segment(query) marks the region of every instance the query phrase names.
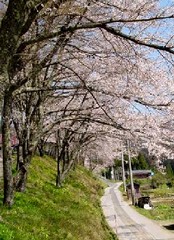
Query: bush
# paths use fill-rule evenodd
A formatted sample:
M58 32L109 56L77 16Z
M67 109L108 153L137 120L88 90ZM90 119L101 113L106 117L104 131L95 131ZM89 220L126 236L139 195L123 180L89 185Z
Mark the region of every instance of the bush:
M151 182L151 187L154 189L160 187L165 184L166 184L166 179L164 175L161 173L159 172L157 173L152 177Z

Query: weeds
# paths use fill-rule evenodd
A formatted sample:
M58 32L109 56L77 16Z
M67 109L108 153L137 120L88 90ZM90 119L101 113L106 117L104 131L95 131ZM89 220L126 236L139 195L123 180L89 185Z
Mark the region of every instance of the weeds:
M72 171L67 179L63 184L63 187L58 189L55 186L55 181L56 177L55 173L56 169L56 164L53 159L46 157L45 158L35 157L33 160L30 170L27 189L25 193L16 193L15 202L14 206L10 209L4 208L1 203L0 209L2 220L0 223L0 240L52 240L99 240L112 240L116 239L115 237L108 227L103 216L100 206L100 196L103 191L100 183L86 169L79 167Z

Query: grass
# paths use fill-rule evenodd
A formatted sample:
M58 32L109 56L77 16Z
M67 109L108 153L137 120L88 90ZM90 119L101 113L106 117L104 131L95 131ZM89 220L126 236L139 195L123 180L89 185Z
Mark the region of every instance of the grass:
M55 174L56 164L50 157L39 158L41 157L35 157L32 162L28 178L28 183L26 193L16 193L15 202L14 206L10 209L5 208L1 203L0 208L0 240L47 240L45 239L54 240L113 240L117 238L115 236L111 231L108 226L102 213L100 205L100 198L103 192L103 188L100 182L88 171L80 166L71 172L69 176L64 183L62 188L57 189L55 186ZM2 198L2 190L1 192L1 200Z
M163 201L165 202L156 203L154 204L154 208L151 210L147 210L140 208L136 207L136 210L143 215L149 218L157 221L160 220L174 220L174 208L171 204L170 202L167 202Z
M143 196L150 196L153 207L151 210L144 210L146 209L136 207L136 210L143 215L151 219L158 221L167 221L169 220L174 221L174 199L173 201L174 188L168 188L165 184L159 185L161 186L155 189L150 188L150 180L139 180L140 182L140 186L141 192Z

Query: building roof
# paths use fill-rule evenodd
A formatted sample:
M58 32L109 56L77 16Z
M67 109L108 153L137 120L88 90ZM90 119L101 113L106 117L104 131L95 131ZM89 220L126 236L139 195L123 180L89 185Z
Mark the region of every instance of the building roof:
M151 174L151 170L132 170L132 174L137 175L147 174ZM129 175L129 171L127 171L128 176Z

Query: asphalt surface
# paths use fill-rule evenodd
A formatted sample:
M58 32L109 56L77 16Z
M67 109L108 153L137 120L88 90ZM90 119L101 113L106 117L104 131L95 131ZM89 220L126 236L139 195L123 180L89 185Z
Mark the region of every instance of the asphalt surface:
M118 189L121 183L117 183L115 184L109 183L109 187L105 189L105 194L101 199L101 203L103 210L105 216L108 223L113 230L116 234L119 240L174 240L174 233L172 233L168 230L160 226L154 221L147 218L143 216L134 210L128 203L124 201L120 192Z

